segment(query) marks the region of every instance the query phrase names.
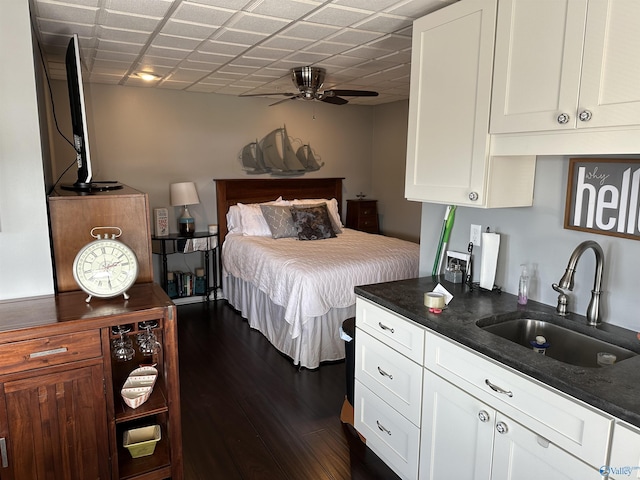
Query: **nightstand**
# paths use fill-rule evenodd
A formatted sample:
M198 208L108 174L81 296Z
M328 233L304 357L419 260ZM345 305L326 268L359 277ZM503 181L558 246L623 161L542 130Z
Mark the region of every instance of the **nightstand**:
M379 234L379 228L377 208L377 200L366 199L368 200L352 199L354 200L347 200L347 206L346 227L370 233Z

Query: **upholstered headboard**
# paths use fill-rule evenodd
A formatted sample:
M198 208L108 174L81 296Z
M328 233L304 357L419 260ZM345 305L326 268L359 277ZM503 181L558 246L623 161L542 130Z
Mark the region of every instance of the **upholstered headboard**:
M271 201L281 196L286 200L313 198L324 198L328 199L335 198L338 204L338 209L342 208L342 178L264 178L262 179L215 179L216 187L217 214L219 234L219 244L221 245L228 231L226 217L229 207L238 203L250 204Z

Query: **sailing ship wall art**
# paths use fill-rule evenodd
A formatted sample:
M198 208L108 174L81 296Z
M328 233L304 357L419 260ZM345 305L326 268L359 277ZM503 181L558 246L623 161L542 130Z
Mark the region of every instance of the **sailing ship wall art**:
M269 132L262 140L249 143L242 148L240 155L241 167L249 174L270 174L274 176L298 176L310 172L319 170L324 164L309 144L302 144L295 150L293 146L294 143L288 135L285 126Z

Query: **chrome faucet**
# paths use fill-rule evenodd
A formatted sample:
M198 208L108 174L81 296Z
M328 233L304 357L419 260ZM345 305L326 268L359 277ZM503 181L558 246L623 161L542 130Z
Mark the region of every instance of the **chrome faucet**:
M602 248L597 242L589 240L581 243L577 246L571 255L565 272L559 282L552 284L552 288L556 291L560 293L556 310L560 315L567 315L567 298L562 289L573 290L575 269L580 258L585 251L590 248L594 250L596 261L596 265L593 289L591 299L586 312L587 322L588 325L597 325L600 321L600 302L602 275L604 264L604 254Z

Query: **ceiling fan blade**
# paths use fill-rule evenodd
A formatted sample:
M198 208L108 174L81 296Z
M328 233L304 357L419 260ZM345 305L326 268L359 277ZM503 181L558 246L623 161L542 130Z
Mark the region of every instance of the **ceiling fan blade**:
M278 105L278 104L286 102L290 100L295 100L301 98L301 96L299 95L294 95L289 98L281 100L269 105L270 106Z
M334 89L330 90L326 90L324 95L331 94L338 96L372 96L370 97L378 96L378 92L373 91L357 90L345 90Z
M337 105L343 105L349 102L345 99L337 96L328 96L320 99L323 102L329 103Z
M239 97L246 97L265 96L283 96L292 97L300 95L296 93L283 92L279 92L277 93L267 93L245 94L240 94Z

